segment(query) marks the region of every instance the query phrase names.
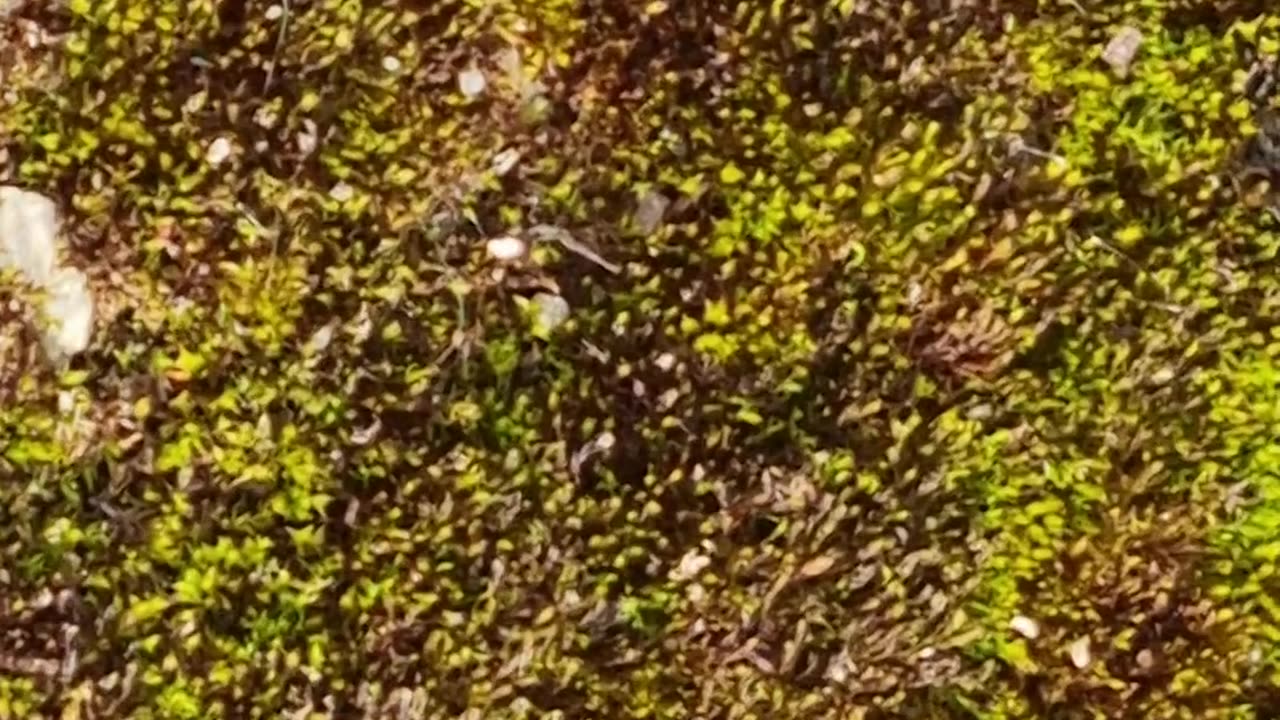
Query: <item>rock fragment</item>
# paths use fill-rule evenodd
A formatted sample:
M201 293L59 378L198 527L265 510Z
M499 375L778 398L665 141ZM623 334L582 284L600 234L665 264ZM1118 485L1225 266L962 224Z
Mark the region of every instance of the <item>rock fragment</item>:
M1082 636L1073 642L1069 649L1069 654L1073 665L1078 669L1084 669L1090 665L1092 661L1091 650L1091 642L1089 636Z
M571 311L567 301L561 296L548 293L538 293L533 298L537 311L537 322L539 326L549 332L562 324L569 318Z
M1141 32L1134 28L1126 26L1113 36L1103 51L1102 58L1120 78L1126 77L1134 60L1143 40Z
M458 74L458 86L461 93L468 99L475 99L484 93L487 87L487 81L484 74L474 66L464 70Z
M1031 618L1021 615L1017 615L1010 622L1010 628L1025 638L1033 640L1039 637L1040 633L1040 627L1038 622Z
M670 200L654 189L643 194L638 201L634 218L637 230L643 234L648 235L656 231L661 225L665 217L667 210L670 205Z
M20 277L43 295L43 314L42 340L47 354L56 361L64 361L88 348L92 330L94 305L85 275L77 269L60 265L58 257L58 219L55 204L44 196L14 187L0 187L0 269L16 271Z

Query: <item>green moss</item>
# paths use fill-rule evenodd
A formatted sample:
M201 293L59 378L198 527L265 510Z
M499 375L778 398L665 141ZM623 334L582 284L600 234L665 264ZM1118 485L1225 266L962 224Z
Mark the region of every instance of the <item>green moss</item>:
M1274 470L1276 237L1265 149L1269 98L1247 98L1254 56L1273 56L1280 20L1245 2L1001 3L960 13L901 3L318 2L269 4L114 0L18 13L67 32L55 48L0 56L17 77L0 107L8 177L60 200L74 263L90 269L101 310L93 348L60 375L43 365L20 317L0 316L0 601L17 618L0 651L0 717L311 718L405 713L425 717L813 718L1268 717L1278 686ZM1144 33L1140 51L1123 77L1100 59L1107 41L1126 25ZM572 315L552 329L539 321L537 294L561 295ZM490 258L485 241L509 233L531 244L526 258ZM665 220L643 233L638 204L651 191L667 199ZM458 72L482 71L484 92L464 97ZM535 238L533 225L567 232L573 242ZM1 308L24 295L7 277ZM1010 625L1018 615L1036 622L1031 637Z

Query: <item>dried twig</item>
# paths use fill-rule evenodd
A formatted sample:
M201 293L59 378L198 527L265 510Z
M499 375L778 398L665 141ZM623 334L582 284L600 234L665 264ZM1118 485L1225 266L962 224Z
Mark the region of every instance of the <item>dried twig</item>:
M568 250L585 258L613 274L621 274L622 267L606 260L590 248L575 238L566 230L548 225L539 225L530 229L529 234L536 239L544 240L549 239L557 241Z
M291 9L289 0L281 0L281 4L283 11L280 20L280 28L277 39L270 62L268 64L264 81L263 92L265 93L271 84L276 66L287 35Z

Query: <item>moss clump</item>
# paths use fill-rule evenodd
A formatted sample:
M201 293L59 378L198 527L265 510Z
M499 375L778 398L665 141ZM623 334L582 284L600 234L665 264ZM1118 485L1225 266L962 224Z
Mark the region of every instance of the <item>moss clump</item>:
M0 333L0 718L686 717L791 718L1274 717L1280 671L1276 525L1277 227L1273 115L1280 19L1260 3L1197 1L991 3L952 10L938 3L417 2L104 0L18 8L0 51L13 90L0 99L4 178L58 199L75 263L88 272L101 312L93 347L58 374L45 365L18 312ZM1102 59L1106 43L1126 28L1142 33L1141 49L1123 77ZM496 259L487 242L505 235L528 253ZM20 29L46 32L33 49Z

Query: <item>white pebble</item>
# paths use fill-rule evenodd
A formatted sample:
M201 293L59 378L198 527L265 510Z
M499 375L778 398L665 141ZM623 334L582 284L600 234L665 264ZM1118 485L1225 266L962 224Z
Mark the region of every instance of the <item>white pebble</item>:
M495 259L505 261L513 260L523 256L526 250L525 242L509 235L487 240L486 247L488 254Z
M1011 629L1026 638L1034 640L1039 637L1040 631L1040 626L1035 620L1022 615L1018 615L1011 620L1009 625Z
M492 163L492 167L495 174L500 177L504 176L510 172L521 158L521 153L517 150L512 148L503 151L494 157Z
M317 128L314 122L309 119L304 119L302 123L304 130L298 134L296 140L299 151L304 155L310 155L316 148L318 143Z
M279 5L272 5L265 11L265 16L268 21L274 21L283 16L283 8Z
M548 331L552 330L561 325L570 317L571 311L570 306L561 296L548 293L537 293L533 299L538 311L538 323Z
M676 358L672 353L666 352L659 356L655 362L658 368L665 372L669 371L676 365Z
M331 343L333 336L334 328L333 324L328 324L318 329L311 337L308 342L308 349L313 352L319 353L324 351Z
M1116 74L1123 78L1127 75L1143 41L1143 34L1138 30L1131 27L1124 27L1112 38L1103 51L1102 58L1113 70Z
M400 60L393 56L385 56L382 61L382 68L389 73L398 73L402 68L402 64Z
M470 99L474 99L481 95L485 90L487 86L487 81L483 73L478 69L471 67L459 73L458 78L458 86L463 95Z
M1089 636L1083 636L1074 641L1070 647L1069 652L1073 665L1078 669L1084 669L1092 662L1091 651L1091 642Z
M344 182L340 182L331 188L329 195L331 198L339 202L348 202L354 195L354 191L351 186Z
M216 167L222 163L231 155L232 147L230 140L224 137L219 137L210 144L207 150L206 159L209 164Z

